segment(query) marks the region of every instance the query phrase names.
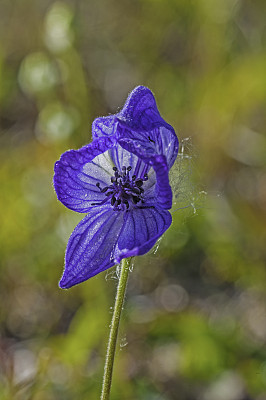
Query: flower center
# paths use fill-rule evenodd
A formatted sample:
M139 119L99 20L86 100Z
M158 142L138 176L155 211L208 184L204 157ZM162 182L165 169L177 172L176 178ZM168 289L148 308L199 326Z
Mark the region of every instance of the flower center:
M129 209L130 203L134 205L140 202L143 203L144 201L143 197L144 189L142 188L144 181L148 181L148 175L144 174L143 178L137 178L137 175L130 176L131 166L126 167L122 166L122 171L118 171L118 167L113 167L114 172L114 176L111 177L111 184L102 188L99 182L96 183L96 185L101 192L105 193L106 199L99 203L92 203L92 205L101 205L105 203L110 199L111 204L115 211Z

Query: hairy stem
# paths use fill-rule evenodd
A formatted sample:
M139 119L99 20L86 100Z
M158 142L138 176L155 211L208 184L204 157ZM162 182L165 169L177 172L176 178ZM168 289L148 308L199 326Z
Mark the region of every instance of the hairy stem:
M114 360L117 340L120 319L124 301L128 278L130 263L130 259L122 259L121 266L119 282L117 288L114 310L111 323L105 363L103 381L101 397L101 400L109 400L112 378Z

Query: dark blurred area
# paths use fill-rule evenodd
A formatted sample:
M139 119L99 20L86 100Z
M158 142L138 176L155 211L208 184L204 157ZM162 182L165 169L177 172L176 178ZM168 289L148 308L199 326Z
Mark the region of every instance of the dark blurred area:
M63 270L65 248L69 235L82 216L67 209L57 201L52 184L54 162L69 148L78 148L91 140L91 122L98 116L116 112L134 87L140 84L147 86L154 92L161 115L177 130L181 145L180 153L171 175L174 191L173 224L156 247L146 256L134 259L120 333L111 399L118 400L266 400L266 157L266 18L266 2L262 0L173 0L97 1L0 0L0 172L1 176L0 287L0 398L4 400L50 400L99 399L106 345L117 279L115 267L68 291L59 290L58 283Z

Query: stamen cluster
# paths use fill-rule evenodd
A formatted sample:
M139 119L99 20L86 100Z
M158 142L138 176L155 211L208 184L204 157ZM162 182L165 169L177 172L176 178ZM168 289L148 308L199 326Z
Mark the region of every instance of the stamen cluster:
M123 166L122 171L118 171L118 167L113 167L114 172L114 176L111 177L111 185L101 188L100 183L97 181L96 185L101 192L105 193L106 199L99 203L94 203L91 205L101 205L105 203L110 200L112 206L115 211L123 211L130 208L130 203L134 205L140 202L144 203L143 195L144 191L142 187L144 182L148 180L148 175L144 173L143 178L139 178L135 175L130 176L131 166Z

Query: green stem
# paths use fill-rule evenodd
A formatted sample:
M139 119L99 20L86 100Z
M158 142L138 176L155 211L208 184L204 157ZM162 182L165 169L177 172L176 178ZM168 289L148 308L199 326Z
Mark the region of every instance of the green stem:
M113 367L115 354L117 339L120 320L127 285L130 263L130 259L122 259L121 265L120 276L116 296L113 315L112 318L108 343L104 370L103 383L101 396L101 400L109 400L109 398L112 380Z

